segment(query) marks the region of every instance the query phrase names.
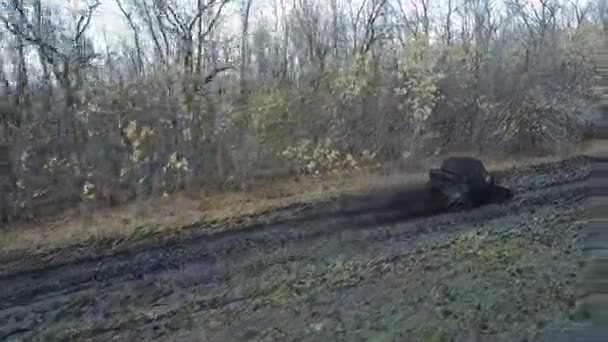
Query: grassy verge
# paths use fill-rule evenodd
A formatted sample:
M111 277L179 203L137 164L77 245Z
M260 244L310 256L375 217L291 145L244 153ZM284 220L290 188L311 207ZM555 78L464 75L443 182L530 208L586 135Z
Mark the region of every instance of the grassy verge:
M354 259L341 258L339 253L327 259L321 258L312 263L310 259L276 262L275 255L266 253L258 257L270 266L257 270L222 268L223 287L209 291L195 291L183 305L169 308L150 304L164 302L177 286L170 280L146 288L145 296L131 298L127 291L117 291L102 301L115 311L103 322L84 324L71 316L57 319L69 326L78 323L71 331L54 321L46 332L55 334L54 338L68 341L99 337L105 330L135 339L153 328L156 339L182 335L201 340L245 340L265 341L288 340L317 341L447 341L457 337L455 341L520 341L542 334L545 328L570 323L574 300L574 280L579 269L579 256L566 252L579 249L574 239L578 228L568 219L579 215L574 208L555 217L551 208L538 213L548 221L541 225L496 220L472 231L440 234L434 242L421 242L412 249L394 254L390 252L370 254ZM69 308L70 315L84 315L91 306L89 301L75 301ZM232 296L238 299L222 304L212 305ZM131 305L127 308L117 304L128 299Z
M354 325L343 330L341 338L348 340L368 340L393 341L406 337L427 341L445 341L457 335L462 330L484 335L495 335L519 333L535 333L553 320L568 320L568 312L573 302L572 288L564 285L560 280L555 282L554 252L543 246L531 245L521 237L500 238L471 234L458 237L442 245L431 246L396 259L383 259L374 261L337 263L321 268L310 266L288 276L268 278L270 283L266 287L267 292L259 292L253 295L263 306L278 307L314 307L315 303L324 302L339 289L359 288L351 291L367 293L371 308L352 308L359 313L352 320ZM557 312L561 317L551 317ZM333 333L340 332L332 328Z

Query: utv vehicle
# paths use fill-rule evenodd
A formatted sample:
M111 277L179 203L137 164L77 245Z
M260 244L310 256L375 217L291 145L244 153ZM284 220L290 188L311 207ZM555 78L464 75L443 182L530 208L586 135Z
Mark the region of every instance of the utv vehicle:
M448 207L464 207L468 209L474 208L487 203L496 202L501 202L512 196L511 191L503 187L496 185L494 178L485 168L483 164L480 160L470 157L451 157L444 160L440 168L434 168L429 171L429 185L433 194L442 198L442 202L446 203Z

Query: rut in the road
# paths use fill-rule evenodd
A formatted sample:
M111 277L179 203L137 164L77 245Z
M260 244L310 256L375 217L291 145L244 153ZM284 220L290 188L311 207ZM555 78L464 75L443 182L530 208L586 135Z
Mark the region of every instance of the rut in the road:
M291 226L275 223L264 229L227 235L218 240L196 239L187 243L158 248L132 255L121 255L92 261L70 264L48 270L7 276L0 279L0 308L9 308L16 305L27 305L43 298L64 295L94 286L112 286L123 281L137 281L156 273L179 269L190 264L206 265L207 273L201 276L201 281L213 281L216 260L255 249L273 250L291 243L308 243L307 240L322 239L332 235L341 235L356 228L358 234L351 234L351 238L361 241L391 239L411 239L421 234L439 230L449 230L452 226L478 222L502 216L513 215L532 210L536 207L556 203L568 204L580 201L586 194L585 180L588 175L586 159L573 159L554 165L545 165L523 170L518 170L501 175L502 182L515 189L516 195L512 201L503 205L492 205L468 212L441 215L392 227L378 227L379 224L393 223L402 217L398 210L378 215L372 212L353 217L334 217L330 219L312 216L309 220L301 220Z
M163 253L168 248L202 243L223 242L234 236L247 240L252 234L257 240L262 233L264 239L272 235L277 235L276 239L283 240L304 239L311 230L288 229L284 227L314 226L317 221L321 222L320 227L327 226L327 222L341 223L345 221L349 224L361 227L383 225L413 218L421 214L432 215L439 209L434 204L422 201L412 194L412 187L406 187L377 191L357 196L338 196L325 201L297 203L289 204L283 207L235 219L217 220L191 225L178 235L161 238L153 237L134 248L120 250L109 253L100 246L83 246L76 251L60 250L45 256L43 262L35 258L26 265L18 258L0 265L0 280L23 274L50 271L67 266L85 263L93 264L104 263L111 259L128 261L140 254ZM589 174L590 157L578 156L557 162L553 162L495 173L498 183L506 185L520 196L528 191L557 186L587 179ZM415 208L407 208L407 202L415 202ZM311 232L318 233L316 229Z
M405 262L418 246L423 246L447 235L460 236L467 230L491 229L494 234L504 231L508 234L531 228L526 222L549 219L552 225L563 221L568 227L576 216L574 209L586 196L584 167L570 172L557 172L549 168L546 173L519 171L504 175L503 181L517 190L517 197L507 204L482 207L475 211L441 215L385 226L369 226L377 219L372 215L366 216L303 221L292 226L267 228L257 231L230 235L214 241L198 240L189 243L137 253L131 258L125 256L106 258L104 263L82 262L44 272L33 272L0 281L0 289L5 290L0 311L0 321L8 322L0 326L0 339L49 338L58 332L55 327L61 326L61 340L82 340L88 338L104 340L120 335L119 340L138 340L154 331L155 327L182 321L193 310L203 316L236 307L250 313L257 298L264 298L267 287L259 286L261 293L240 292L240 285L263 281L277 272L312 265L323 267L328 260L344 259L357 260L365 264L388 258ZM132 316L132 307L147 313L143 316ZM561 237L557 236L546 243L561 243ZM543 240L542 230L551 228L544 227L537 236ZM215 340L235 340L216 336ZM534 234L524 233L533 239ZM368 223L361 222L367 216Z

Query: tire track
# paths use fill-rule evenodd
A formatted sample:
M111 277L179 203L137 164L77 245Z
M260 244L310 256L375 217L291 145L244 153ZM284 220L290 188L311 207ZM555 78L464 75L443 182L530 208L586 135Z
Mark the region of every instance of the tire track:
M131 254L124 254L68 264L45 271L25 272L0 278L0 321L8 322L15 317L24 317L33 312L36 317L0 326L0 339L22 336L37 336L34 332L42 322L58 319L59 311L75 302L97 297L118 296L128 287L138 287L144 292L154 288L151 284L171 279L174 293L186 293L201 291L201 285L212 290L207 298L190 301L180 300L173 306L161 309L154 318L136 318L131 324L149 325L158 321L170 319L186 305L200 311L223 308L242 300L240 293L223 290L233 280L217 267L231 267L227 275L236 277L243 272L262 274L266 269L295 262L318 262L325 256L316 252L337 253L340 248L359 253L370 245L401 250L420 237L436 232L464 230L494 220L511 216L528 216L541 209L549 207L567 208L581 202L588 192L586 181L589 174L585 158L551 165L503 173L501 182L515 190L515 197L508 203L484 206L473 211L442 214L426 218L405 220L398 209L379 213L373 210L356 215L346 215L330 217L319 215L284 221L259 230L250 230L227 234L214 238L203 237ZM88 331L94 335L107 334L122 327L103 320L101 324L102 329ZM271 254L277 250L287 250L289 255L279 258L263 258L259 255ZM340 204L330 209L335 210L344 209L344 203ZM326 244L331 240L337 248ZM113 305L125 304L123 299ZM235 261L229 266L228 261Z
M429 219L424 219L397 227L387 227L374 231L360 230L358 235L350 235L342 240L342 245L349 244L355 248L361 244L373 244L386 247L388 240L397 241L401 246L421 235L439 231L448 231L456 229L466 229L469 223L480 225L492 220L498 220L503 217L524 215L533 213L541 208L550 207L566 208L582 200L585 196L585 187L583 182L577 182L564 187L539 190L507 205L498 205L482 208L484 214L471 217L463 214L457 220L450 219L450 215ZM21 312L31 311L38 312L46 312L69 301L70 297L91 297L98 291L117 293L121 292L121 286L119 281L114 281L106 288L100 288L92 285L79 288L72 292L47 293L28 304L22 303ZM128 323L136 326L151 325L171 318L190 309L179 307L169 307L156 313L153 319L144 317L133 318L133 320L114 325L108 322L103 323L101 327L86 329L79 333L102 334L110 334L115 331L120 331ZM234 274L243 272L245 268L249 268L249 272L260 274L266 269L281 264L289 264L296 260L308 264L319 261L314 259L323 257L311 255L299 255L293 252L289 256L269 262L264 259L242 265L230 271ZM217 310L243 300L239 294L228 295L221 293L213 296L188 302L188 307L195 306L197 311ZM6 337L33 329L37 325L30 321L27 326L18 326L3 332L0 336ZM0 319L9 318L17 306L0 311ZM146 283L151 283L156 276L152 273ZM142 282L142 279L130 279L134 282ZM179 290L188 292L188 287L184 287ZM199 284L194 284L189 287L196 289ZM157 275L156 281L161 281L161 277ZM549 201L542 201L543 197ZM310 244L309 241L301 244Z
M408 186L360 195L337 196L324 201L314 202L292 203L282 207L234 220L216 220L183 228L186 233L164 240L151 239L151 243L127 250L116 251L109 254L88 255L74 260L70 259L71 255L63 262L60 251L49 255L57 254L60 261L55 261L47 255L45 259L49 259L53 262L31 267L18 267L12 269L0 266L0 280L29 273L50 271L54 269L86 262L99 263L112 259L129 259L141 253L153 252L176 246L184 246L192 244L219 242L234 237L247 237L249 233L254 235L265 234L284 234L286 226L298 226L323 220L332 221L337 217L348 218L354 221L365 215L382 219L382 213L401 213L411 200L412 190L420 192L420 188ZM562 185L588 179L591 158L583 156L576 156L557 162L552 162L499 172L495 173L499 183L506 185L517 194L539 189ZM405 212L400 216L395 214L396 220L415 219L416 213ZM421 215L426 216L440 213L440 207ZM222 225L235 228L233 229L221 229ZM302 231L302 239L307 231ZM86 246L78 249L86 251ZM414 203L421 202L415 199Z
M154 274L177 269L189 264L206 264L211 270L219 259L238 254L243 254L252 249L270 249L281 248L293 242L305 244L312 240L316 240L344 234L349 231L360 230L364 232L358 240L350 243L359 243L365 239L377 241L384 239L412 239L419 235L449 229L453 226L480 222L498 217L514 215L533 210L536 206L551 205L558 203L575 203L585 197L587 191L584 172L573 176L558 177L550 181L538 182L533 187L528 184L515 188L516 196L509 202L502 205L489 205L472 211L441 214L433 217L412 220L400 227L386 227L410 218L395 208L382 213L366 212L359 215L347 215L328 218L323 215L295 222L291 227L284 227L285 223L277 223L275 228L237 234L230 234L221 239L202 239L146 251L133 255L123 255L108 257L103 260L77 262L48 270L8 276L0 278L0 308L7 308L17 305L26 305L42 298L69 294L91 286L104 287L127 281L137 281ZM522 175L515 175L511 181L517 181Z

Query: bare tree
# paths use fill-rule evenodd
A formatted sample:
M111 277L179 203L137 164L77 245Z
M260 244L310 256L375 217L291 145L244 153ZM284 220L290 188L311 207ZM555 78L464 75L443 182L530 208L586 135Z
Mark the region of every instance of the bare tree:
M142 75L144 72L144 64L139 27L139 26L135 24L132 14L126 10L121 1L122 0L115 0L121 12L127 21L133 33L134 40L136 48L137 58L136 63L138 75Z
M12 10L13 11L10 15L0 15L0 20L5 23L7 29L17 37L34 45L38 48L39 53L43 56L48 64L52 66L56 78L63 88L66 98L66 107L71 109L76 102L75 93L76 82L80 80L81 73L81 69L87 65L97 54L87 51L88 43L84 34L88 28L93 14L100 3L94 2L88 5L82 12L77 21L76 27L71 40L74 43L69 46L56 46L49 42L45 37L41 37L35 27L30 21L23 6L18 2L14 2Z
M88 0L74 18L65 17L66 4L53 5L41 0L7 0L1 3L0 82L3 88L0 107L4 128L20 148L39 151L31 170L19 176L33 184L59 182L44 171L44 158L71 159L62 165L66 179L79 180L65 187L78 194L86 178L100 188L100 194L117 197L120 191L150 193L183 188L185 178L220 184L241 183L263 165L282 165L301 173L340 169L366 153L375 162L394 162L414 153L430 155L449 148L472 149L482 145L493 151L550 150L562 142L572 143L578 135L593 81L590 55L604 19L603 0L445 0L279 0L267 1L191 0L115 0L108 3L120 10L130 32L116 43L107 33L93 32L92 18L100 2ZM94 37L105 39L104 50L94 51ZM241 22L241 31L230 30L234 22ZM33 119L51 117L41 125Z
M241 47L240 56L241 60L240 75L240 87L243 94L247 93L247 73L249 69L250 62L249 39L249 21L252 3L253 3L253 0L243 0L241 6L242 23L241 42Z

